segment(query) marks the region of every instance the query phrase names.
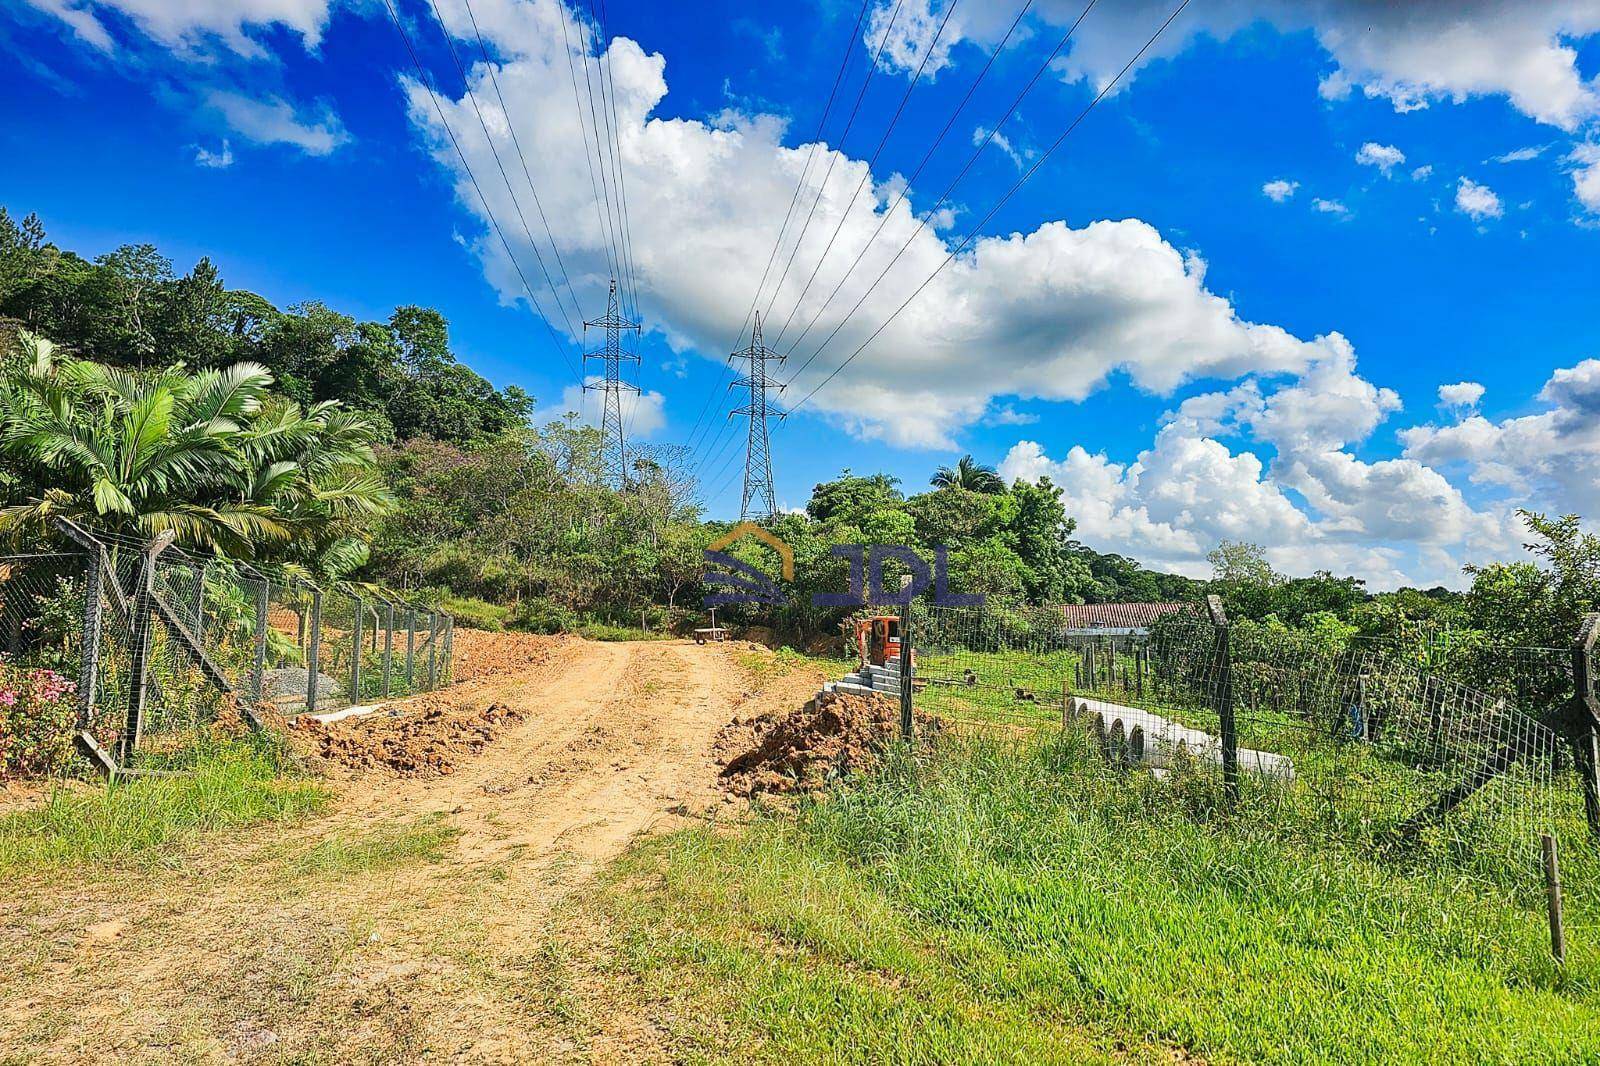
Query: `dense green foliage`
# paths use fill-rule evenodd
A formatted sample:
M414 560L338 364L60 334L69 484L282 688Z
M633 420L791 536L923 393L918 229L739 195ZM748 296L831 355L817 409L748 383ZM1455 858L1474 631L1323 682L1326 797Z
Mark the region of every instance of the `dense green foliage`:
M0 206L0 320L10 319L82 356L116 367L164 368L179 362L192 369L219 368L242 362L260 363L275 376L282 394L306 407L331 399L364 412L389 435L404 439L425 435L460 443L490 437L523 424L531 410L532 399L515 386L500 391L457 361L449 349L446 322L437 311L419 307L398 307L386 322L362 322L314 301L282 311L252 292L227 289L212 261L202 258L187 275L175 275L172 263L149 244L127 245L90 261L48 243L42 224L31 214L19 224Z
M97 531L145 538L171 531L180 544L240 557L276 556L305 563L324 574L343 574L366 562L362 520L387 511L391 497L375 466L371 421L328 400L306 409L271 392L272 376L259 365L246 363L191 373L177 367L161 371L128 371L85 360L57 358L52 344L25 332L20 335L20 356L0 364L0 453L6 461L0 479L0 533L49 537L51 518L67 517Z

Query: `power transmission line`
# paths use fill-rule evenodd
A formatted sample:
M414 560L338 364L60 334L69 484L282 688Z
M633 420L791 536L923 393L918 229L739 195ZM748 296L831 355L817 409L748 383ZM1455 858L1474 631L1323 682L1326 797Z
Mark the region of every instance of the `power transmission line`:
M410 37L396 11L393 0L384 0L386 8L405 45L420 82L428 94L438 117L469 179L475 190L493 229L497 235L532 305L550 337L553 344L577 382L582 385L581 376L554 330L489 204L457 138L444 113L431 79L420 61Z
M855 23L848 37L833 84L810 145L805 164L797 181L785 216L746 314L742 320L734 346L743 340L745 329L749 324L756 309L802 190L809 175L824 128L854 49L855 41L872 0L863 0ZM707 413L719 394L730 372L731 364L725 362L722 375L716 385L709 391L687 439L687 447L693 448L696 435Z
M913 78L909 81L897 107L866 165L856 188L840 213L839 218L799 295L794 302L774 342L780 343L794 315L798 312L828 257L863 190L869 181L879 158L922 76L944 30L959 4L959 0L950 0L932 38L925 48Z
M845 360L789 410L789 415L799 409L865 350L868 345L914 301L934 278L974 240L981 229L1042 166L1081 123L1120 81L1188 5L1191 0L1182 0L1164 22L1110 82L1106 84L1072 122L974 226L963 240L879 327Z
M829 164L819 184L810 209L785 265L775 285L766 310L770 319L771 310L804 239L838 159L843 153L844 145L858 115L867 90L873 79L904 0L897 0L895 5L854 103L850 115L834 149L829 155Z
M626 283L630 292L634 318L639 318L638 293L638 278L631 234L631 219L628 206L620 127L616 105L616 90L614 76L614 65L608 58L603 67L602 97L607 99L610 118L610 129L614 154L615 185L618 195L622 225L622 250L627 273ZM602 37L606 40L605 54L609 56L611 38L608 27L605 0L600 0L600 26ZM593 0L589 1L593 15Z
M432 9L464 87L469 102L476 116L511 200L527 239L570 333L577 332L561 301L560 294L539 250L494 140L489 129L455 45L451 32L441 13L436 0L429 0ZM574 307L581 316L581 310L574 297ZM507 126L511 125L508 113ZM534 197L537 204L537 194L535 190ZM533 186L529 178L530 190Z
M929 220L949 198L953 191L981 156L998 132L1011 117L1070 40L1078 27L1096 5L1097 0L1088 0L1086 6L1060 39L998 121L994 123L960 170L946 187L936 203L921 216L916 227L890 261L870 284L852 307L790 378L790 383L797 379L826 348L868 299L919 235L926 229Z
M564 0L559 0L556 5L562 26L564 51L566 55L573 92L575 111L584 145L584 156L590 177L599 235L605 245L605 253L610 276L616 276L617 266L614 254L614 238L609 231L609 217L602 209L602 200L599 183L594 170L594 159L590 156L588 128L584 120L582 102L579 96L571 42L568 34L566 6ZM587 51L587 46L581 38L579 44ZM595 130L595 140L598 147L598 129ZM585 70L587 83L587 62L585 58Z
M502 111L506 117L508 130L531 194L551 245L552 251L568 293L575 309L581 309L581 304L577 297L538 194L510 110L499 83L496 65L491 60L470 0L463 0L472 28Z
M766 308L769 317L773 306L800 249L837 161L843 153L843 147L858 115L866 93L877 71L884 51L903 4L903 0L896 0L895 6L881 36L879 44L872 57L844 128L839 135L837 146L829 152L828 165L817 188L804 222L769 298ZM756 297L759 303L759 289Z
M917 298L943 269L971 243L981 229L1044 164L1155 43L1189 4L1189 0L1182 0L1138 51L1096 95L1034 163L1006 192L968 233L964 239L893 313L839 366L797 403L793 405L783 417L784 421L812 398L870 345L875 338ZM725 481L713 495L719 495L728 487Z
M849 280L884 230L888 222L916 185L921 174L972 98L1031 7L1034 0L1025 0L1006 33L990 54L984 65L943 127L930 145L917 166L902 185L895 199L879 217L877 226L848 268L798 336L792 341L785 354L792 355Z

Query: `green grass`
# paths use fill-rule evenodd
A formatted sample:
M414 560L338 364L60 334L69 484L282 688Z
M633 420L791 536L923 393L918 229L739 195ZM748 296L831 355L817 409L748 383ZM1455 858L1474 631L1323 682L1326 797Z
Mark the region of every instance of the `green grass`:
M327 799L327 791L309 780L283 776L281 753L266 740L247 740L210 748L194 760L191 772L168 777L134 778L90 790L58 788L42 807L0 817L0 870L19 871L35 867L154 859L199 833L258 822L291 819L316 809Z
M436 862L443 859L445 846L455 840L460 830L443 823L441 814L432 814L412 822L383 826L357 837L336 836L322 839L289 862L290 872L301 875L340 876L392 869L411 862Z
M615 642L673 640L673 634L663 631L647 630L637 627L616 625L600 622L582 622L572 630L577 635L590 640Z
M631 859L619 878L632 964L669 1000L682 1000L683 1042L713 1055L734 1055L758 1044L774 1059L1082 1061L1104 1052L1147 1058L1177 1047L1210 1060L1281 1062L1590 1062L1600 1060L1600 958L1590 925L1597 907L1593 855L1570 844L1572 942L1564 969L1551 961L1536 871L1457 866L1432 852L1383 855L1291 832L1267 820L1227 819L1194 798L1206 783L1109 770L1071 731L1043 733L1024 741L948 737L936 754L919 762L896 757L879 773L785 819L763 819L739 834L688 830Z

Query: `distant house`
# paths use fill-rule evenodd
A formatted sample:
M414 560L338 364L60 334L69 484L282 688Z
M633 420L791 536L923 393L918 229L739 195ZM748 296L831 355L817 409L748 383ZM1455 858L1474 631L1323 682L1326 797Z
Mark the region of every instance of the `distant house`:
M1150 626L1160 618L1179 613L1192 613L1196 610L1192 604L1176 602L1142 602L1138 603L1125 603L1060 605L1066 624L1066 632L1070 635L1146 635Z

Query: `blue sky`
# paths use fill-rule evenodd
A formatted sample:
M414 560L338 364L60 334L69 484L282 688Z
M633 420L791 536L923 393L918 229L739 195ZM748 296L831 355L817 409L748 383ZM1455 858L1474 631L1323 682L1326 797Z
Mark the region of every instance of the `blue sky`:
M1052 476L1091 545L1193 573L1221 538L1259 541L1284 570L1351 570L1377 586L1458 580L1462 562L1514 555L1521 538L1515 506L1600 514L1600 2L1415 4L1401 14L1354 0L1195 2L917 299L772 436L779 502L792 507L839 469L887 470L911 488L967 450L1012 476ZM502 116L462 0L439 0L492 129L486 141L428 2L397 5L489 204L476 196L381 1L219 0L198 13L154 0L24 0L1 13L0 135L0 201L16 214L37 210L57 243L88 253L151 240L184 267L208 253L229 282L285 305L312 298L372 318L403 302L440 307L462 358L496 382L523 384L553 413L572 403L574 343L557 352L487 222L491 210L560 332L559 299L602 314L608 250L571 87L574 58L617 83L617 135L645 334L638 381L649 395L633 426L659 443L693 441L712 515L737 513L739 459L722 372L807 160L801 211L829 176L789 271L796 217L765 292L771 340L817 273L779 350L821 309L791 368L839 321L841 332L783 397L794 404L892 314L1163 22L1170 4L1102 0L953 191L950 216L917 226L1083 8L1051 0L1034 3L875 243L868 238L1011 24L1022 0L874 0L838 0L778 5L609 2L604 33L554 0L472 0L507 102ZM545 257L558 249L574 285L547 292L514 210L520 206ZM867 168L936 26L950 17L877 160ZM516 128L551 227L540 223L506 130ZM818 150L809 149L846 45L851 56ZM909 248L854 317L844 314L902 242ZM844 123L870 69L859 114Z

